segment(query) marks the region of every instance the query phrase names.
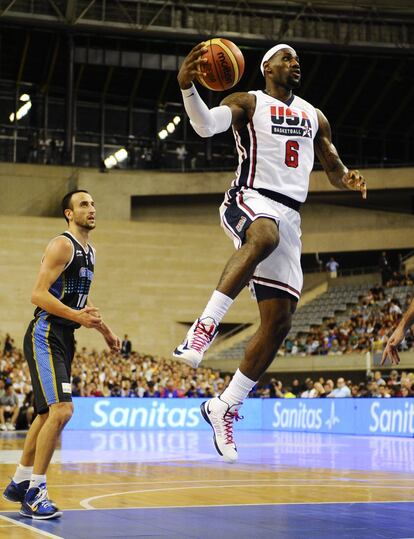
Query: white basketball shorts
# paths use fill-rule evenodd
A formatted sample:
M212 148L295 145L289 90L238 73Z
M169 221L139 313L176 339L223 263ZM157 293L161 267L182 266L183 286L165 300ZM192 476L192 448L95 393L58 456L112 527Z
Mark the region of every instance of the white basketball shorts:
M255 190L243 187L230 197L227 197L220 207L221 224L227 234L233 241L236 248L240 248L244 241L246 232L251 223L258 218L264 217L272 219L278 224L280 240L276 249L264 260L257 265L251 282L283 290L299 300L303 283L303 277L300 260L301 256L301 221L299 212L267 197Z

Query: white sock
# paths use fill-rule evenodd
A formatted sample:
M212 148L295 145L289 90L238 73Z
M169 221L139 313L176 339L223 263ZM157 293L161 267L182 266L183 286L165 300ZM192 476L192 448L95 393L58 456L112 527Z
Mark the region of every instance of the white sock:
M257 382L252 380L247 377L238 369L234 375L228 387L224 391L221 395L222 399L231 406L235 404L239 404L243 402Z
M20 483L24 481L30 481L33 469L33 466L24 466L20 464L18 464L14 475L12 479L15 483Z
M199 319L209 317L213 318L217 325L219 324L226 313L228 311L234 300L219 291L215 290L212 295L203 312Z
M34 474L32 474L30 482L29 488L33 488L38 487L43 483L46 483L46 475Z

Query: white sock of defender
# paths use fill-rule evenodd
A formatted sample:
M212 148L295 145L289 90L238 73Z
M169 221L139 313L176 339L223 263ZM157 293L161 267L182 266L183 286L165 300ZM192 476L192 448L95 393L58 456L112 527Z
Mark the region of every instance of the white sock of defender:
M17 484L28 480L30 481L33 469L33 466L24 466L20 464L18 464L14 475L12 479Z
M247 377L238 369L234 375L229 385L220 396L223 400L231 406L235 404L242 403L246 398L257 382L252 380Z
M212 295L203 312L199 319L201 319L209 317L213 319L216 323L218 325L231 306L234 300L219 291L215 290Z
M30 481L30 483L29 488L33 488L38 487L43 483L46 483L46 475L34 474L32 474Z

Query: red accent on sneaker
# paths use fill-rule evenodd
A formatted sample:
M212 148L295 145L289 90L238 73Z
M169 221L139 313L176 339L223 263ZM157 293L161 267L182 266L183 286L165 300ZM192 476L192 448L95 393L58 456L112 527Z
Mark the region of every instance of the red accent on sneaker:
M193 336L192 341L190 347L201 353L203 352L203 348L210 343L214 335L216 328L214 324L212 324L208 327L203 323L200 320L195 327Z
M225 428L226 445L229 444L234 444L233 435L233 421L235 420L236 422L243 419L244 417L239 415L237 410L233 412L228 411L224 414L223 419L225 425L224 430Z

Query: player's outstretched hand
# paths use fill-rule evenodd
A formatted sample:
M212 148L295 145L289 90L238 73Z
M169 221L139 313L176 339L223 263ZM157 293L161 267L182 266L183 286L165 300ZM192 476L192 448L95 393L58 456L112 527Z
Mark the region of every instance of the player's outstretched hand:
M367 199L367 187L366 182L364 178L358 170L350 170L344 175L342 180L345 185L351 190L360 191L363 199Z
M384 365L388 357L390 359L391 363L396 365L400 363L400 358L398 353L397 348L404 338L404 330L398 326L388 340L382 356L381 365Z
M101 324L102 320L100 313L99 315L99 310L95 307L90 307L86 306L86 307L78 311L77 316L77 322L83 326L87 328L99 328Z
M207 60L201 57L208 50L203 42L194 47L184 60L180 68L177 78L179 85L181 89L186 89L191 87L192 82L197 75L205 74L203 71L203 65Z
M121 348L121 342L120 338L111 331L108 331L110 332L104 334L104 337L107 344L111 351L115 352L119 352Z

